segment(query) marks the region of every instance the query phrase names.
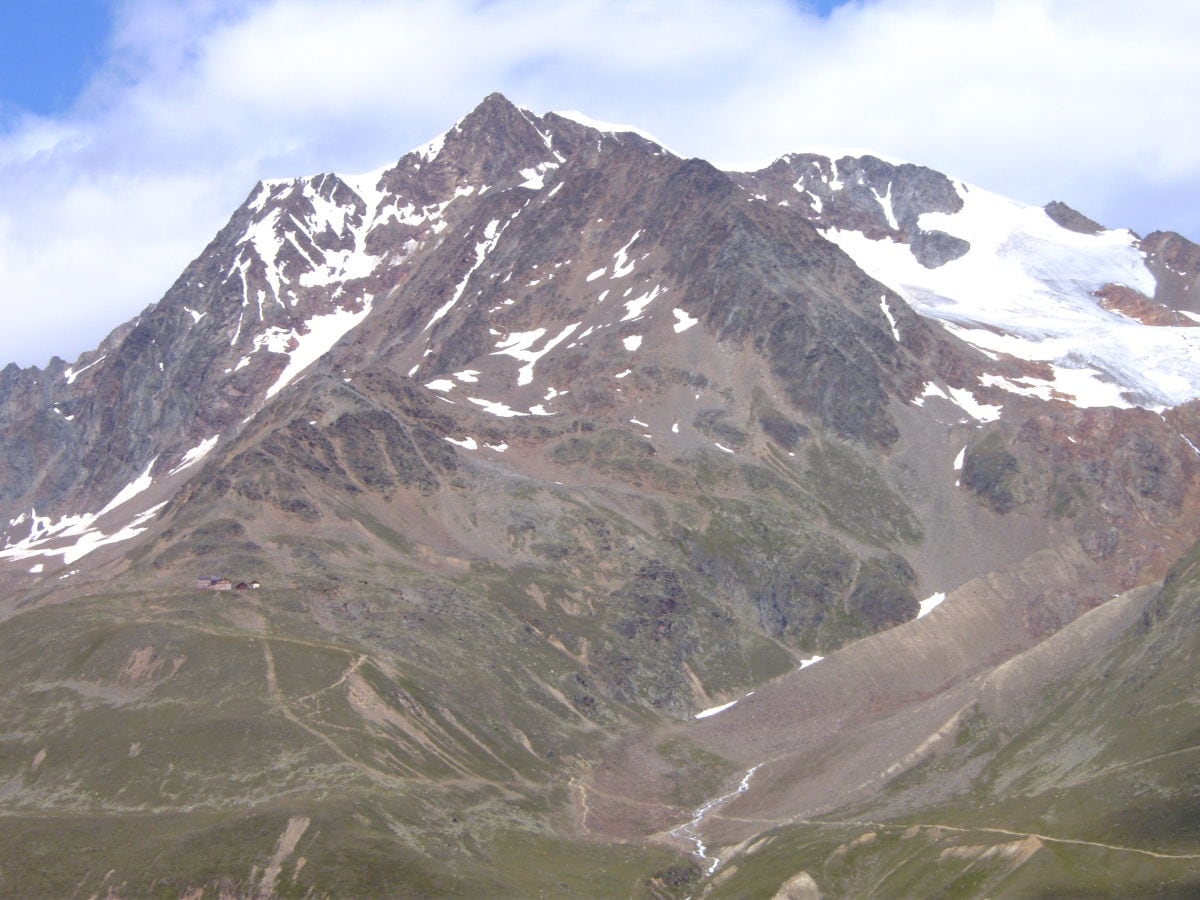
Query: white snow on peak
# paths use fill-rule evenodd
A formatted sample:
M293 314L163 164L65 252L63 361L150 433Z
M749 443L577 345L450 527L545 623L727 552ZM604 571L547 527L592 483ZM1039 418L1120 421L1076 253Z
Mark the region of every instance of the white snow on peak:
M446 437L445 440L451 443L472 451L478 449L478 443L474 438L469 436L461 440L449 437Z
M1002 406L991 405L980 403L969 390L957 388L950 388L949 392L954 402L965 412L973 418L981 422L988 422L998 419L1002 411Z
M913 400L913 404L920 407L924 405L925 400L930 397L938 397L945 400L950 400L949 396L943 389L933 382L929 382L924 386L922 394Z
M337 176L362 199L366 207L368 219L373 218L381 202L387 194L378 186L384 174L394 166L388 165L364 173L349 175L341 174Z
M852 147L842 147L831 145L813 145L764 161L760 158L756 161L727 164L723 163L717 166L724 171L733 172L756 172L769 167L780 160L789 162L796 157L809 155L827 158L833 162L846 157L856 158L873 157L894 166L907 165L909 161L877 152L868 148Z
M673 155L677 155L661 141L642 129L629 125L611 123L592 118L580 112L573 110L560 111L556 109L555 114L562 117L606 134L618 135L624 133L632 133L650 141Z
M424 163L428 163L433 162L441 152L444 146L445 141L449 131L440 134L424 144L409 152L420 156ZM457 122L454 128L458 127Z
M960 388L952 388L944 389L932 382L928 382L924 387L922 394L913 400L913 405L923 406L926 399L933 397L940 398L956 405L966 414L980 422L988 422L996 420L1002 412L1002 406L993 405L980 403L969 390Z
M528 168L520 170L520 174L525 180L520 187L536 190L541 190L544 186L544 177L548 171L558 168L558 163L543 162L534 167Z
M219 434L203 440L197 446L190 449L183 455L179 463L168 472L168 476L172 476L201 461L216 445L219 439Z
M623 304L627 311L620 321L631 321L635 320L641 316L645 309L663 290L661 287L656 285L652 290L638 297Z
M880 302L881 308L890 326L894 339L898 342L901 340L896 321L887 303L886 295L880 295Z
M484 239L476 244L475 249L476 260L456 287L452 297L435 312L423 330L427 330L448 313L460 300L472 275L483 263L489 254L495 247L504 229L499 220L491 220L485 228L483 234Z
M281 209L273 209L264 217L251 224L246 233L246 239L250 242L259 258L264 262L265 276L271 288L274 299L282 304L283 300L280 274L277 263L277 257L284 244L277 232L277 226L281 217Z
M642 335L633 335L621 340L626 351L633 352L637 350L641 346L642 340Z
M813 656L806 658L800 660L800 665L799 667L801 670L809 667L823 660L825 657L814 654Z
M157 460L157 456L150 461L142 474L119 492L102 508L97 517L101 516L121 506L149 488L153 484L153 479L150 473Z
M68 367L64 372L64 377L68 384L73 384L80 374L97 365L106 359L106 354L77 370L72 367Z
M922 230L946 232L970 243L969 252L932 270L920 265L907 246L885 238L874 242L858 232L827 229L824 233L876 279L893 288L921 314L941 322L956 335L990 354L1003 353L1027 360L1050 362L1056 379L1045 387L1074 398L1075 405L1174 406L1200 396L1200 335L1192 328L1149 326L1101 307L1093 292L1108 284L1120 284L1152 297L1156 284L1132 233L1122 229L1084 235L1058 226L1041 208L1027 206L980 189L960 187L963 208L954 214L926 213L917 222Z
M527 416L534 413L528 412L521 412L513 409L505 404L484 399L471 397L470 402L480 406L485 412L501 418L520 417Z
M643 232L639 229L624 246L614 253L614 258L615 262L611 279L621 278L631 273L634 268L635 262L627 258L627 251Z
M582 324L578 322L566 326L557 335L546 342L539 351L532 348L546 333L546 328L541 328L528 332L515 332L508 335L495 345L497 349L491 355L505 355L513 357L526 363L519 371L517 385L522 386L532 383L534 365L540 359L569 337Z
M890 227L894 230L899 230L899 225L895 216L891 198L891 192L892 186L889 181L887 190L882 196L873 190L872 192L879 202Z
M303 335L294 329L286 334L289 345L294 338L296 346L292 349L283 351L289 354L289 361L274 383L266 392L265 399L271 398L332 348L342 337L359 324L370 314L373 298L369 293L364 298L361 309L357 312L340 308L329 314L313 316L306 322L307 330Z
M120 491L97 513L66 515L55 521L31 511L33 526L29 535L15 544L9 544L0 550L0 559L22 560L37 557L62 556L64 565L69 565L101 547L131 539L146 530L148 523L167 503L161 503L137 514L128 523L111 534L105 534L95 526L100 518L124 505L151 486L152 480L149 474L156 460L151 460L144 473ZM73 538L73 542L62 545L61 540ZM50 542L60 546L49 547Z

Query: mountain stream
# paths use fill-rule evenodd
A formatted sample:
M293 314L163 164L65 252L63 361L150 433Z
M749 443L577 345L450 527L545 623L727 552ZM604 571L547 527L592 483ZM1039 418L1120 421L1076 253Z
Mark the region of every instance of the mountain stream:
M700 836L699 830L706 818L713 812L747 791L752 777L762 764L758 764L751 768L745 773L736 789L726 794L708 801L694 811L692 817L688 822L673 829L668 833L673 837L692 843L695 849L693 854L703 863L707 863L705 875L710 877L719 868L721 861L718 856L708 856L706 845Z

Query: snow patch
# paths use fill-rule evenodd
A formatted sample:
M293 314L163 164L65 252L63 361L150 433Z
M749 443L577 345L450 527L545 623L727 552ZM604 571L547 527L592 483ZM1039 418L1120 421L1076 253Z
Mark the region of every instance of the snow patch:
M964 206L957 214L925 213L917 223L922 230L946 232L969 243L969 252L931 270L918 263L908 246L886 239L874 241L857 232L826 229L824 235L848 253L868 274L894 289L921 314L941 322L959 337L988 353L1006 353L1026 360L1046 362L1069 373L1062 382L1074 379L1075 390L1061 390L1079 406L1174 406L1200 397L1200 334L1193 328L1147 326L1102 308L1093 293L1107 284L1120 284L1152 297L1156 286L1133 234L1122 229L1084 235L1056 225L1041 208L1026 206L982 190L960 186Z
M645 309L662 291L661 286L655 286L652 290L638 297L623 304L627 311L620 321L631 321L636 319L641 316Z
M77 370L72 367L68 367L64 372L64 377L68 384L72 385L78 377L82 373L97 365L106 359L105 355Z
M916 618L919 619L927 615L947 598L945 592L937 592L924 600L920 601L920 606L918 614Z
M709 708L695 714L694 719L704 719L718 714L735 706L740 700L735 700L720 705Z
M287 333L288 343L294 338L297 346L290 350L282 349L289 354L289 361L274 383L266 392L265 399L270 399L311 365L328 352L344 336L363 321L371 311L373 298L368 294L364 298L361 310L356 312L340 308L331 314L314 316L306 322L307 330L303 335L295 330Z
M96 516L97 518L123 505L152 486L153 479L150 473L157 460L156 457L149 462L144 472L121 490L106 504Z
M881 309L889 324L894 338L898 343L900 340L900 335L898 331L896 321L887 303L886 295L880 295L880 301Z
M514 410L505 404L472 397L468 398L470 402L480 406L485 411L495 416L503 418L520 417L531 414Z
M634 260L629 260L627 256L627 251L640 236L642 232L640 229L630 238L630 240L613 255L615 261L611 278L615 279L624 277L633 271L635 264Z
M627 337L621 340L626 351L633 352L637 350L641 346L642 340L642 336L638 335Z
M527 363L519 369L517 385L522 386L532 383L534 366L540 359L569 337L582 324L577 322L566 326L558 335L546 342L540 350L532 350L533 345L546 333L546 329L540 328L530 332L516 332L509 335L495 345L497 349L491 354L511 356Z
M580 112L573 110L555 111L555 114L606 134L633 134L648 140L667 152L677 155L656 138L647 132L634 126L623 124L615 124L592 118Z
M493 220L485 227L483 234L484 240L476 244L475 249L476 260L456 287L451 299L435 312L423 330L427 330L448 313L460 300L472 275L483 263L488 255L495 247L504 229L499 220Z
M998 419L1002 411L1002 406L989 405L978 402L969 390L958 388L950 388L949 391L954 402L969 415L980 422L989 422Z
M682 333L698 323L699 320L690 316L687 312L679 308L675 308L672 312L676 319L673 329L676 333Z
M120 506L144 489L141 485L144 475L114 497L101 513L89 513L65 516L52 524L47 517L39 517L33 512L35 527L25 539L0 550L0 559L20 560L40 556L62 556L64 565L69 565L101 547L131 539L147 529L147 524L167 503L161 503L139 514L128 524L111 535L107 535L95 528L94 524L104 513ZM69 537L77 539L71 545L50 548L43 545L50 541Z
M204 439L197 445L184 453L179 463L167 473L169 477L178 473L201 461L218 443L219 435L215 435L210 438Z

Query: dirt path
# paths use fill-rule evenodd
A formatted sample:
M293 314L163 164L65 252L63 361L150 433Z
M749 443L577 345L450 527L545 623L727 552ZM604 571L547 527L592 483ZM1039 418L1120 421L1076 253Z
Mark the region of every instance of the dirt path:
M965 827L939 823L910 823L898 824L875 822L867 820L818 820L814 819L760 820L716 815L712 818L774 827L788 824L809 825L828 827L861 827L879 830L895 830L904 831L914 828L938 829L963 834L977 833L1002 835L1008 837L1024 839L1035 838L1044 842L1085 846L1113 851L1138 854L1158 859L1173 860L1189 860L1200 859L1200 854L1172 854L1107 843L1057 837L1038 833L1016 831L997 827L981 826Z
M270 639L259 638L264 657L265 673L269 695L281 713L288 721L307 732L327 746L335 755L374 781L391 786L397 786L415 779L396 776L373 767L349 755L338 743L318 729L307 723L293 711L278 685L274 656L270 646ZM347 677L352 673L348 672L342 677Z

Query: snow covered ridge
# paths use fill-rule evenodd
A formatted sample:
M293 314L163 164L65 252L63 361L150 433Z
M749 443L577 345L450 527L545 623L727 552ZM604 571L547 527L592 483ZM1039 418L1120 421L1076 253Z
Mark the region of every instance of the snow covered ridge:
M555 110L554 114L577 123L594 129L604 134L634 134L647 140L674 156L679 156L656 137L635 126L611 123L595 119L575 110Z
M1121 285L1151 297L1157 287L1135 235L1126 230L1108 230L1086 235L1059 226L1040 207L1030 207L968 185L956 184L963 206L957 213L924 213L916 223L921 230L943 232L970 243L967 253L932 269L919 264L909 246L887 238L871 240L858 231L827 227L822 232L856 261L866 272L904 297L918 313L940 322L954 334L993 357L999 354L1050 364L1053 378L991 379L988 384L1017 394L1068 399L1078 406L1139 406L1158 410L1200 397L1200 329L1152 326L1103 308L1094 292L1108 285Z

